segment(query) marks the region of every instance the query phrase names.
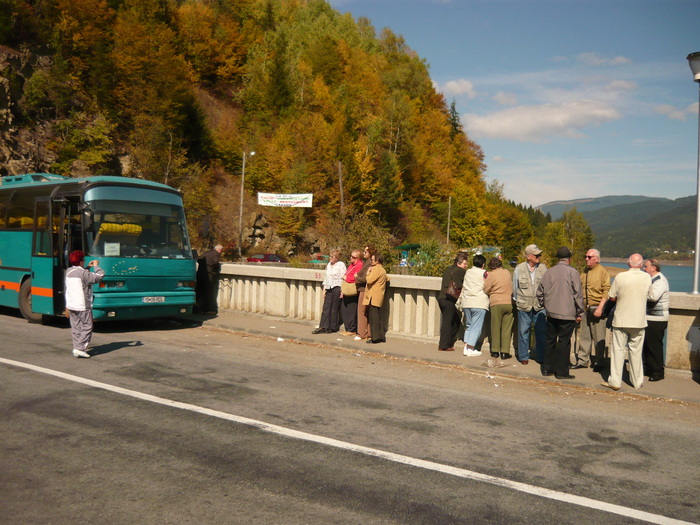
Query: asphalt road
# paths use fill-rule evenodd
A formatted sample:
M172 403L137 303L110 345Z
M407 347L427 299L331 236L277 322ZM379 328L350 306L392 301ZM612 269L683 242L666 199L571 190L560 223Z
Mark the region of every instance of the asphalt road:
M144 524L475 523L595 524L700 522L697 442L700 437L700 405L652 399L629 398L547 382L517 380L369 354L239 335L175 322L101 324L94 338L96 356L88 360L72 358L69 329L65 325L37 326L0 310L0 524Z

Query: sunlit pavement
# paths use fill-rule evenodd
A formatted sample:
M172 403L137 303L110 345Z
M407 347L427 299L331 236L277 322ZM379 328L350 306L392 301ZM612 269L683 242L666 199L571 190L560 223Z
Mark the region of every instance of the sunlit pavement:
M649 382L646 377L642 388L636 390L624 381L621 390L614 392L601 386L601 382L607 378L607 374L594 372L591 368L572 370L575 380L558 380L552 376L543 378L538 364L531 359L527 365L520 364L515 357L505 360L492 360L487 348L480 357L467 357L463 355L463 344L459 341L455 346L455 351L449 352L438 351L437 341L413 338L388 333L386 343L368 345L363 341L355 341L352 336L345 336L340 333L312 335L312 331L316 325L311 321L286 320L275 317L222 310L217 315L194 315L193 319L206 327L233 331L277 340L282 344L291 342L317 344L351 351L381 354L392 357L466 368L494 376L504 375L526 379L571 385L580 388L588 388L618 396L636 396L662 398L676 401L700 403L700 386L689 371L666 369L665 380L657 382Z

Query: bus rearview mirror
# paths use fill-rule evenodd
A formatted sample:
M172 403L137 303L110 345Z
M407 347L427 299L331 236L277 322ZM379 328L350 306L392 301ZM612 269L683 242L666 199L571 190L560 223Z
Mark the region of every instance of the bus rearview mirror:
M93 212L89 209L83 210L81 215L82 219L82 227L83 231L90 231L93 229L94 221L94 217Z

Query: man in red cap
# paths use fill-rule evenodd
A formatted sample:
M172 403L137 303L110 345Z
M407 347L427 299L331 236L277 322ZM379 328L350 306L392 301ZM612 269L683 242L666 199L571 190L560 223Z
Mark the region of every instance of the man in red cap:
M93 296L92 288L94 284L102 280L105 272L98 266L98 260L91 260L87 268L82 267L85 256L84 251L76 250L69 254L70 268L66 271L65 280L65 300L71 326L73 345L72 353L76 357L89 358L90 354L87 351L93 331L93 316L92 312ZM89 270L94 267L94 273Z

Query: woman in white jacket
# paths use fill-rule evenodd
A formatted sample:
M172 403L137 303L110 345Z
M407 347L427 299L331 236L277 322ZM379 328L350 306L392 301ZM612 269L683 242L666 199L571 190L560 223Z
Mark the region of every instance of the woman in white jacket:
M484 268L486 261L485 256L478 254L473 257L472 263L473 265L465 274L462 290L460 296L460 302L464 313L466 330L464 336L465 345L463 354L466 356L473 357L482 355L481 351L476 350L476 345L481 333L486 313L489 308L489 298L484 291L483 287L486 275Z
M68 310L73 342L73 355L77 357L88 358L91 356L87 351L93 331L93 316L92 311L93 295L92 288L94 284L102 280L105 272L98 266L98 260L91 260L87 268L83 268L84 254L80 249L70 253L69 260L71 267L66 271L65 282L65 293L66 309ZM90 272L90 268L94 268L94 273Z

